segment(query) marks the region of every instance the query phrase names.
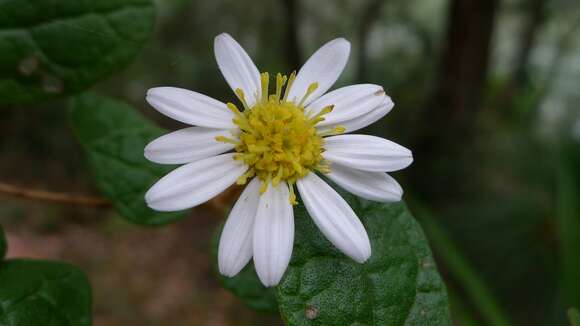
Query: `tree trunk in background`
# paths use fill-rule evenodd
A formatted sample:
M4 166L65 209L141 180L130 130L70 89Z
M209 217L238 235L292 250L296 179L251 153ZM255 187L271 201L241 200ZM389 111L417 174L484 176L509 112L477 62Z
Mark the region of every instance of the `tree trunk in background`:
M501 109L511 107L515 98L528 81L527 69L529 64L531 53L536 43L537 36L546 19L546 10L547 0L527 0L524 4L527 17L525 25L519 38L520 42L515 55L513 63L513 68L504 87L498 96L494 107Z
M457 131L468 132L472 127L477 114L481 107L490 55L490 47L497 6L497 0L486 1L474 0L453 0L450 5L448 25L445 44L439 70L439 74L435 84L436 88L426 109L427 121L439 127L452 128L451 132L455 135Z
M452 181L449 176L456 176L454 165L463 151L470 146L470 140L474 134L478 113L481 109L487 74L492 36L498 4L498 0L453 0L449 2L446 36L433 92L425 106L420 119L419 136L414 145L415 164L412 169L412 181L416 189L427 196L440 193L441 185L449 186Z
M563 62L566 55L568 55L575 37L579 31L580 27L580 18L571 24L571 25L559 38L557 44L555 53L549 65L549 69L540 87L540 103L537 105L540 106L543 95L548 94L554 85L563 67Z
M301 47L298 38L298 23L299 0L282 0L285 12L286 20L286 29L284 41L285 56L289 70L289 71L298 70L301 66L303 64L301 54Z
M547 2L546 0L534 0L525 3L527 4L528 18L524 29L521 36L521 43L515 58L513 76L517 83L521 83L526 77L526 69L529 63L531 52L536 42L536 39L539 31L543 25L546 15L545 9Z
M382 6L387 2L384 0L370 0L362 15L358 33L359 46L357 68L357 78L358 82L368 82L367 77L369 60L368 59L368 41L370 32L373 26L377 21L379 19Z

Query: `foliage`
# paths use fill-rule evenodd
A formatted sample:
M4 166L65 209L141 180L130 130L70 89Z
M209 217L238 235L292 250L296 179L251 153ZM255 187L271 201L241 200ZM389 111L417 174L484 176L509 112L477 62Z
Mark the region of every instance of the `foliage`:
M19 325L39 325L54 326L69 325L88 326L92 325L91 306L91 288L85 275L77 268L69 264L37 260L17 259L0 261L0 302L2 302L2 309L0 309L0 325L4 326ZM5 250L4 235L0 227L0 254Z
M223 226L223 224L214 235L212 243L214 262L214 268L221 285L226 289L230 291L243 302L247 306L258 311L269 312L278 312L278 306L276 301L274 289L264 287L257 277L253 264L249 264L237 275L231 278L223 276L217 272L217 256L219 240Z
M349 324L374 325L451 325L445 287L439 276L424 235L404 204L383 204L371 202L343 194L363 222L371 240L373 252L371 258L364 264L359 264L339 253L320 233L302 205L295 210L296 228L295 248L290 266L283 280L277 289L277 296L283 318L290 325L345 325Z
M309 0L260 3L247 0L157 1L158 11L150 0L0 0L0 100L3 132L2 165L24 171L14 176L19 184L43 175L62 177L53 171L58 159L75 168L61 181L87 188L93 183L126 220L151 227L178 221L189 213L157 213L145 206L143 195L150 185L173 168L150 163L142 156L145 144L165 131L123 101L142 102L147 88L160 85L171 85L198 90L227 102L234 98L213 62L212 43L214 35L225 31L236 35L264 70L290 72L320 44L339 35L352 41L352 59L337 86L358 80L383 85L398 106L387 118L363 131L393 139L412 148L418 161L436 170L421 186L406 177L426 170L414 167L399 178L408 195L420 196L425 212L410 204L423 226L446 279L454 322L461 324L567 324L566 311L572 324L577 323L580 300L580 220L580 184L576 116L578 97L578 3L573 1L509 0L496 16L487 85L447 83L445 77L460 73L470 76L470 69L446 69L454 60L442 60L447 47L460 38L444 39L451 28L446 8L459 0L426 2L345 0L329 3ZM374 257L361 266L342 256L322 237L301 205L296 208L296 235L294 257L279 289L266 289L260 284L250 263L236 278L218 277L221 284L254 310L279 311L290 325L355 324L449 324L446 294L421 230L404 205L376 205L346 195L372 236ZM81 271L67 264L28 260L3 260L7 244L0 226L0 303L0 325L90 325L90 288ZM454 90L460 95L477 88L487 99L479 112L464 103L454 114L440 115L431 95L439 90ZM48 120L44 108L59 109L70 99L70 124L81 146L78 154L56 112ZM473 141L461 131L461 122L442 129L424 113L434 111L446 122L459 116L469 123ZM3 208L5 226L20 218L22 202L16 201L17 209ZM484 51L459 51L466 66ZM413 142L426 131L434 131L422 149ZM96 84L98 93L113 95L120 100L83 93ZM432 146L444 131L450 135L442 147ZM68 209L58 206L40 211L48 216ZM462 17L469 22L482 13L473 10ZM546 8L534 17L528 10L537 5ZM75 160L85 154L92 178L84 165ZM455 36L467 35L469 25L464 24ZM475 37L459 45L480 44ZM424 159L431 150L440 160ZM71 145L60 152L57 144L66 142ZM512 66L521 67L513 77ZM377 18L369 22L366 12ZM287 3L295 4L290 14ZM77 214L76 205L68 214Z
M49 0L9 0L0 2L0 69L3 73L0 78L0 103L12 103L35 102L54 97L73 94L83 90L129 64L144 45L152 29L154 18L154 9L150 0L65 1L56 2Z
M161 213L153 211L146 206L144 199L144 194L153 183L171 169L151 163L143 155L143 149L148 142L162 134L163 130L155 126L127 104L107 98L89 94L85 94L74 98L71 103L70 120L79 141L86 152L96 184L103 193L112 200L121 215L134 223L150 225L158 225L174 221L183 217L185 213L181 212L173 213Z
M370 236L373 253L369 261L363 264L358 264L338 251L320 232L302 205L295 207L295 218L296 228L293 254L290 266L276 291L276 296L282 316L288 325L348 325L352 324L369 325L451 325L446 289L440 278L423 233L404 204L381 204L361 199L343 192L343 196L361 219ZM246 267L242 274L230 279L221 277L223 285L236 294L242 301L251 306L255 305L256 294L265 294L252 268ZM254 294L249 297L240 291Z
M577 168L580 164L580 158L579 145L574 143L564 145L562 151L559 184L558 202L559 206L558 215L558 224L561 240L560 244L561 264L561 281L564 292L566 302L570 305L575 306L580 306L580 204L577 202L580 195L580 174Z

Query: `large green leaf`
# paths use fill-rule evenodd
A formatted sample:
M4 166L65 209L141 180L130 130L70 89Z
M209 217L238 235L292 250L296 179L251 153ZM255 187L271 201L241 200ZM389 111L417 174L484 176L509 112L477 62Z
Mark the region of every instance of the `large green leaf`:
M221 284L224 288L230 291L243 302L247 306L258 311L269 312L274 312L278 310L274 289L265 287L258 278L253 265L251 261L239 274L232 278L226 277L218 273L218 277ZM213 238L213 253L215 269L217 272L217 258L219 239L223 225L215 234Z
M86 152L98 188L111 200L121 215L133 222L142 224L155 225L171 222L184 216L184 212L168 213L155 212L147 207L144 200L144 194L153 183L168 172L170 168L148 162L143 155L143 150L148 142L164 133L162 129L155 126L136 111L128 105L111 99L88 94L84 94L73 99L70 114L72 126L79 140Z
M232 278L229 278L222 275L219 275L220 282L224 288L230 291L243 302L247 306L258 311L271 312L275 312L279 309L276 300L274 288L268 288L264 287L258 278L254 268L253 263L249 263L238 275Z
M6 253L7 249L6 241L4 233L2 226L0 226L0 261L3 259Z
M2 0L0 4L0 103L15 103L37 101L61 95L79 92L130 63L142 47L150 34L154 21L154 8L151 0Z
M370 237L372 248L372 256L365 264L358 264L338 251L320 233L302 205L295 208L295 241L293 256L289 267L281 283L277 288L277 298L283 319L290 325L451 325L445 287L438 273L424 234L403 203L393 204L381 204L358 199L344 193L345 198L361 219Z
M86 326L91 325L91 290L87 279L83 273L75 267L68 264L43 261L23 260L9 260L0 263L0 326L40 325L45 326Z

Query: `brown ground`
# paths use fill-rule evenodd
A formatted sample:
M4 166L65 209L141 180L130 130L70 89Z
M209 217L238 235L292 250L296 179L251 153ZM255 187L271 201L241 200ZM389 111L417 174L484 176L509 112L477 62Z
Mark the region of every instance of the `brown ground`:
M24 200L6 201L6 197L0 197L0 203L3 212L9 207L24 214L16 221L3 221L9 244L9 257L26 257L67 261L79 266L87 273L92 283L94 295L94 320L96 326L157 325L280 325L277 316L256 313L247 308L228 292L220 288L211 264L211 240L213 232L220 222L220 210L209 205L194 211L192 216L180 222L160 228L148 228L132 225L125 222L109 209L75 208L83 216L77 221L66 221L53 216L63 210L70 211L69 207L59 207L52 204L39 204ZM45 215L43 211L51 212Z

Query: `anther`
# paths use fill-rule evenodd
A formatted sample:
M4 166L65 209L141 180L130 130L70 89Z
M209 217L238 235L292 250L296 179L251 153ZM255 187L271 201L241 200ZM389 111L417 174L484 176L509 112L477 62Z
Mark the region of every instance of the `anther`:
M235 104L228 102L226 105L229 110L233 112L236 116L240 116L241 114L241 113Z
M216 136L215 139L216 141L226 143L237 145L241 144L237 141L233 139L223 136Z
M296 79L296 71L293 71L290 76L286 87L284 96L283 101L286 102L290 91L295 79Z
M260 74L261 81L262 97L261 101L265 102L268 100L269 86L269 76L268 72L264 72Z
M309 85L307 90L306 93L301 100L298 105L298 107L302 107L306 100L318 87L319 86L317 82L315 82Z
M242 185L246 184L248 179L253 176L254 176L255 172L253 169L251 169L249 170L237 179L236 184L241 185Z
M345 127L341 125L338 125L334 127L333 128L318 132L318 136L323 137L342 134L346 131L346 128Z
M283 169L280 167L278 170L277 174L272 181L273 186L278 186L278 185L281 181L283 174Z
M282 73L278 73L276 77L277 80L276 85L276 91L275 98L278 102L280 99L281 95L283 86L284 86L287 80L287 78L286 76L281 74Z
M334 105L331 105L324 107L319 113L314 116L315 117L310 118L310 122L314 125L324 120L323 116L333 111L334 107Z
M260 194L264 194L266 191L270 182L271 176L269 173L266 179L262 181L262 184L260 188Z
M291 205L296 205L297 203L296 196L294 190L294 185L293 183L289 183L288 186L290 194L289 199L289 201Z
M337 134L342 134L346 131L346 127L342 125L337 125L339 126L335 126L333 129L336 135Z
M327 174L331 172L330 166L329 164L325 162L321 162L315 169L324 174Z
M241 102L245 110L249 110L249 107L245 99L245 95L242 89L241 88L237 88L235 91L235 93Z

